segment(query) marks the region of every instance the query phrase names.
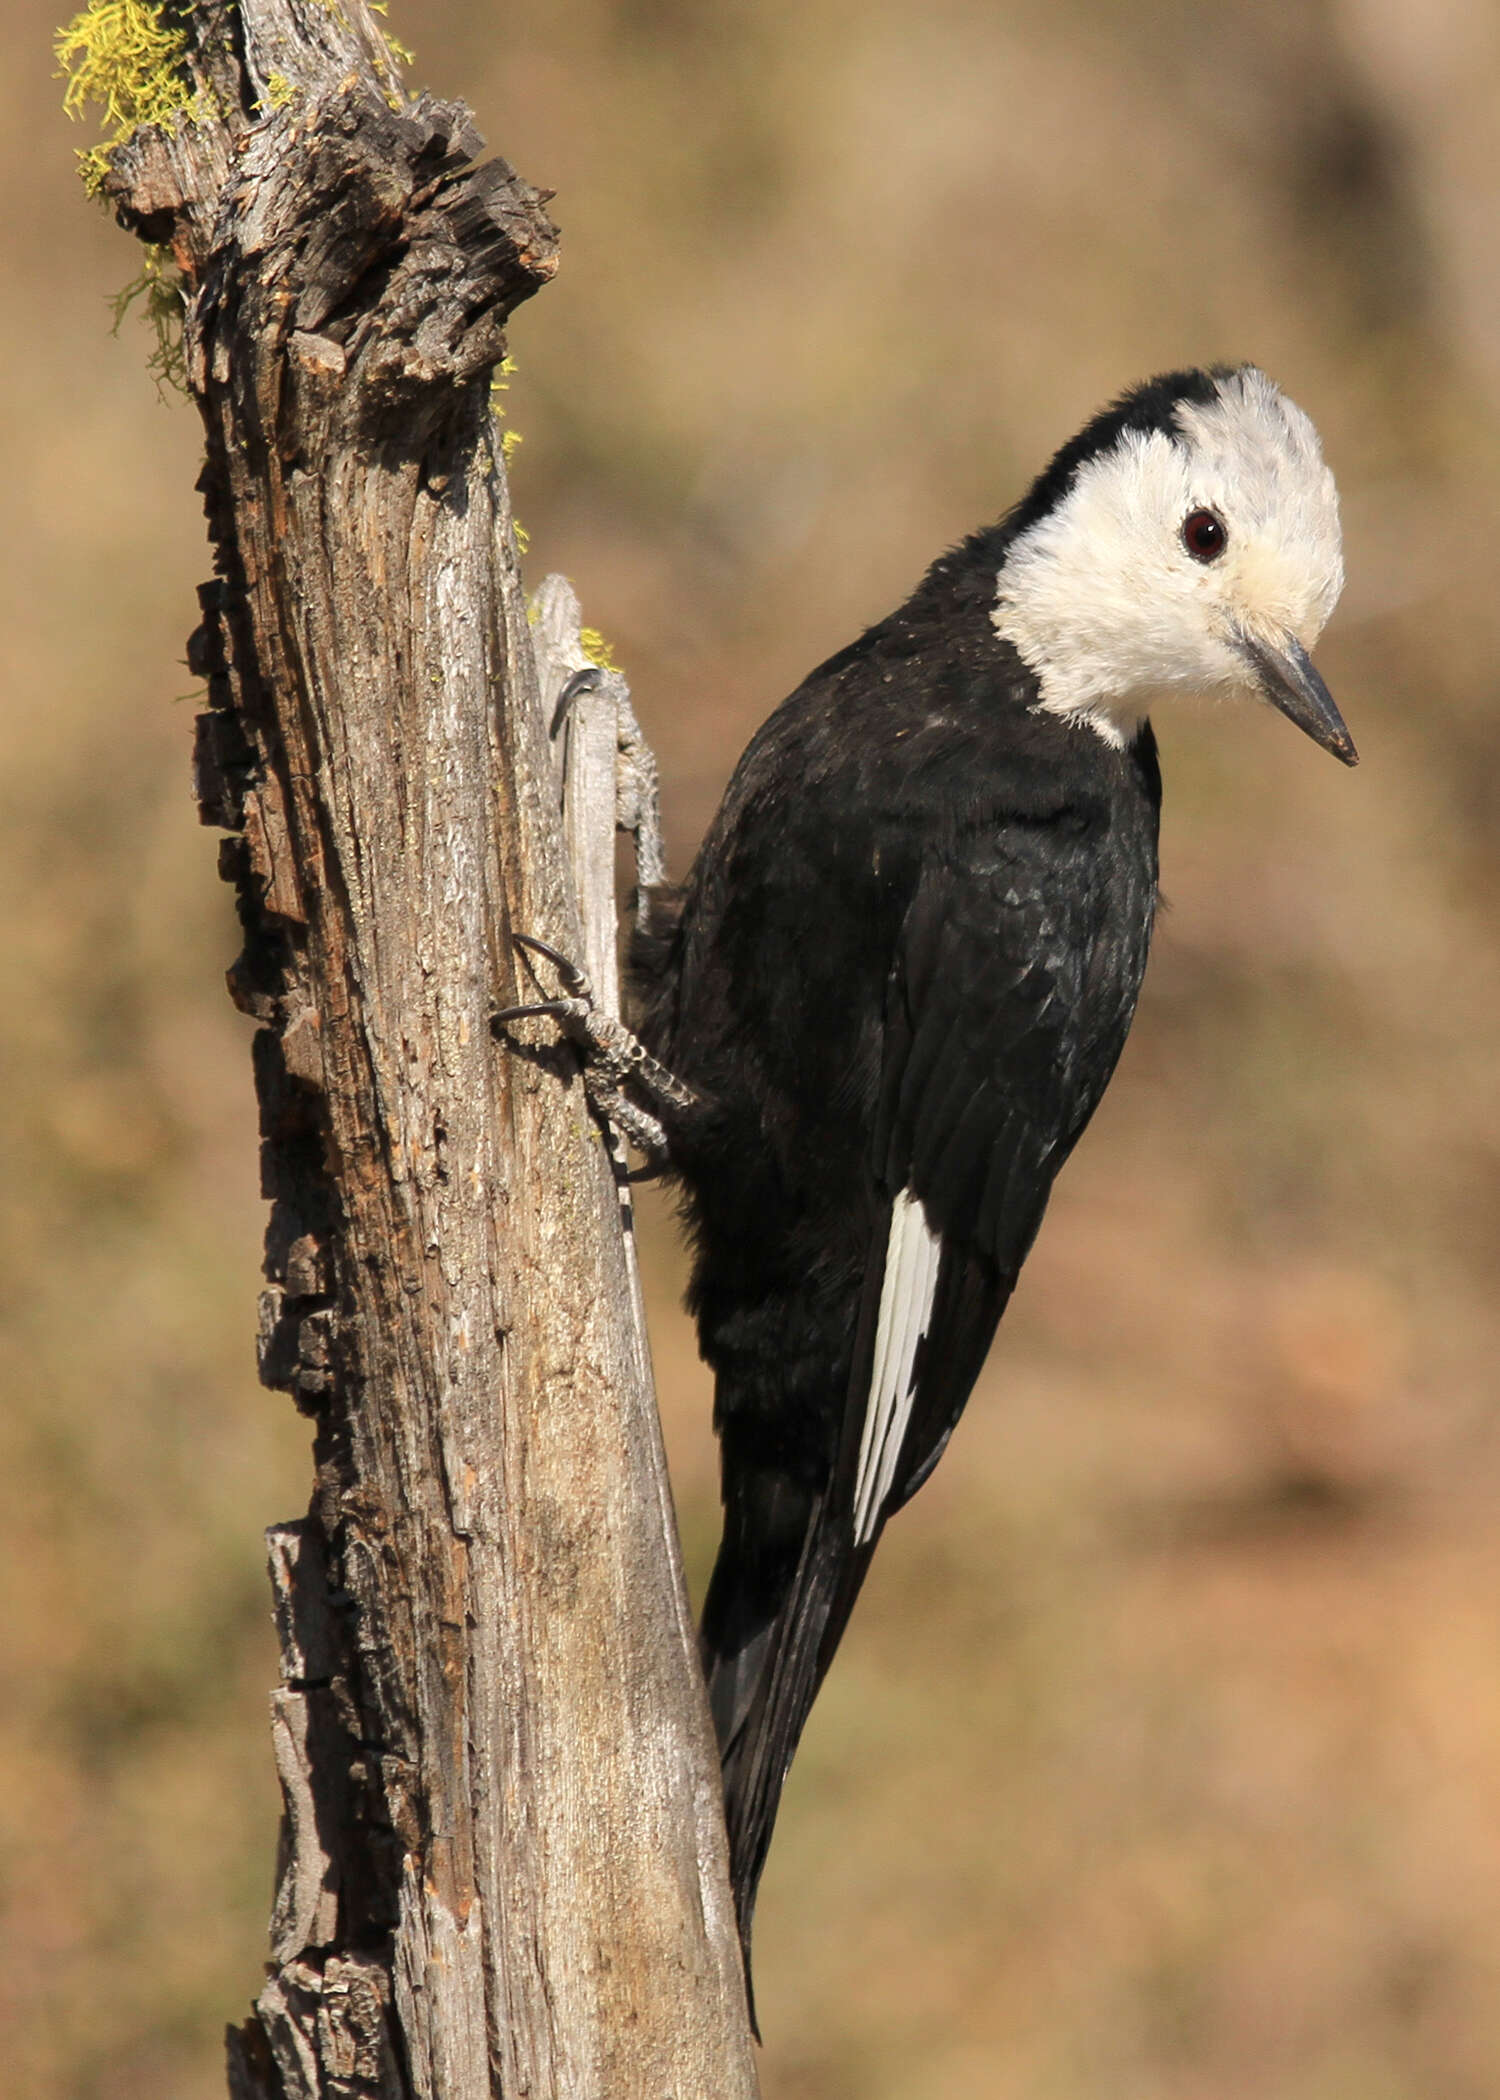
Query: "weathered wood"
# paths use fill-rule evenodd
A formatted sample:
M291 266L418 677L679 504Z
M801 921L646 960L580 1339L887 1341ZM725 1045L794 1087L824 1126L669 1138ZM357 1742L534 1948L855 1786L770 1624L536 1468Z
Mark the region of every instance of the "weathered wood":
M549 722L564 813L564 828L583 930L582 960L601 1004L614 1016L621 1012L616 932L615 833L628 833L634 845L638 894L644 896L666 880L657 766L632 709L628 686L621 672L598 668L584 646L579 599L565 576L545 577L533 598L530 612L544 717Z
M312 1515L270 1538L285 1680L272 1709L287 1811L268 1981L249 2022L231 2037L230 2089L243 2100L313 2095L580 2100L752 2095L755 2083L726 1875L718 1777L676 1550L631 1258L609 1160L555 1030L520 1026L521 1054L494 1039L489 1014L520 986L510 934L525 929L579 954L581 935L487 390L509 312L555 268L555 237L538 197L501 161L473 164L482 143L461 106L405 96L363 0L220 0L188 11L195 122L138 133L115 154L108 188L125 223L172 248L185 277L187 373L208 433L203 489L217 560L191 656L211 691L196 748L203 816L231 830L220 864L237 886L246 946L229 977L234 999L253 1016L269 1224L259 1360L316 1423Z
M566 577L545 577L531 602L530 615L544 719L549 723L562 801L565 842L579 907L582 938L580 958L600 1003L616 1018L621 1012L615 876L615 843L621 831L633 838L639 894L665 879L656 761L634 715L624 675L597 668L584 650L579 600ZM654 1389L624 1138L611 1130L610 1153L623 1222L630 1291L630 1323L643 1380ZM666 1531L675 1541L676 1531L664 1451L658 1443L653 1463ZM682 1638L695 1641L685 1593L678 1583Z

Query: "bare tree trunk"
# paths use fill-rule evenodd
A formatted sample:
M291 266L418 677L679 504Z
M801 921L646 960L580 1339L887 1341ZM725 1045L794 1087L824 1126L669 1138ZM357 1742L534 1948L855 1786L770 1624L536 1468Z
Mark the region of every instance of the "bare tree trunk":
M196 754L204 818L229 829L221 864L237 886L246 944L230 989L252 1015L270 1220L260 1362L317 1425L312 1514L270 1534L285 1673L272 1728L287 1807L269 1978L249 2022L231 2036L231 2089L243 2100L315 2096L654 2100L753 2095L755 2082L727 1881L717 1772L679 1566L620 1196L568 1053L539 1030L524 1056L494 1041L489 1013L520 987L510 933L534 931L577 955L582 939L487 391L507 313L553 274L556 240L539 198L500 161L472 164L481 143L462 107L404 95L365 0L203 0L187 12L187 121L139 131L115 153L107 188L126 225L171 247L187 281L186 370L207 426L206 503L217 559L192 657L211 687Z

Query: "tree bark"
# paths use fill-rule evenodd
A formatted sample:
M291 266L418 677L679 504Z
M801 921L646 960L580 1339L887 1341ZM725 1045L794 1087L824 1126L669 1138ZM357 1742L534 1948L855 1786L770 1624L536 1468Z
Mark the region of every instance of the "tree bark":
M474 164L482 143L462 106L406 96L364 0L202 0L188 11L184 122L140 130L115 152L107 188L124 223L172 250L186 282L186 370L208 434L203 490L217 563L191 653L211 696L198 728L197 785L245 926L231 994L253 1016L269 1224L260 1367L316 1424L312 1513L269 1534L285 1680L273 1701L273 1740L286 1806L268 1978L251 2018L230 2037L230 2088L240 2099L750 2096L756 2087L728 1887L717 1770L679 1566L620 1189L567 1048L534 1023L517 1053L491 1031L493 1006L525 997L510 935L526 930L582 956L580 924L487 389L508 313L554 272L556 240L539 198L500 160Z

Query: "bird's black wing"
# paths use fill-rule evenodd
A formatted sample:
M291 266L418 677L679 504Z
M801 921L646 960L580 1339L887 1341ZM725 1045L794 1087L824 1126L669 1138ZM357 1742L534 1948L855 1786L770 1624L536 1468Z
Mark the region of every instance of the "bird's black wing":
M755 1895L784 1778L803 1725L851 1612L884 1521L925 1479L961 1412L1044 1210L1054 1174L1098 1101L1129 1024L1149 927L1151 879L1121 882L1118 861L1098 847L1097 826L1063 812L1028 823L990 824L961 851L933 852L924 863L904 918L886 992L882 1070L869 1162L876 1207L833 1475L816 1491L776 1475L726 1474L726 1535L704 1617L704 1652L723 1758L734 1889L747 1953ZM773 1556L774 1580L750 1584L745 1571ZM736 1625L736 1609L750 1595L761 1601L745 1627Z
M857 1547L872 1544L883 1522L925 1479L958 1419L1045 1209L1054 1176L1099 1099L1124 1039L1138 980L1134 941L1118 940L1093 829L1064 812L1045 821L1006 824L925 868L904 924L888 991L883 1077L871 1164L883 1201L868 1263L859 1334L850 1378L841 1473Z

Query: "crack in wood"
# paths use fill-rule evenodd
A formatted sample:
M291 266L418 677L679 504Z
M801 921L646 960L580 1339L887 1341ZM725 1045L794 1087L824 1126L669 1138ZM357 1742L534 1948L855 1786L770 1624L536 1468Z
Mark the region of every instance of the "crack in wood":
M656 784L620 680L581 712L559 805L487 386L509 316L557 267L545 200L483 145L461 104L403 95L365 0L201 0L184 13L196 120L141 131L114 152L107 188L125 225L171 246L186 288L185 368L207 432L201 488L215 560L189 657L210 688L194 744L201 814L231 832L220 853L245 936L230 995L258 1024L252 1048L269 1216L259 1341L262 1375L313 1418L315 1483L310 1515L267 1536L284 1681L272 1697L273 1741L286 1808L266 1983L228 2051L235 2100L684 2100L755 2092L711 1741L676 1549L633 1257L610 1167L581 1108L571 1052L519 1057L493 1039L488 1016L515 986L512 931L543 928L612 977L614 822L653 836ZM269 109L273 72L297 91Z

